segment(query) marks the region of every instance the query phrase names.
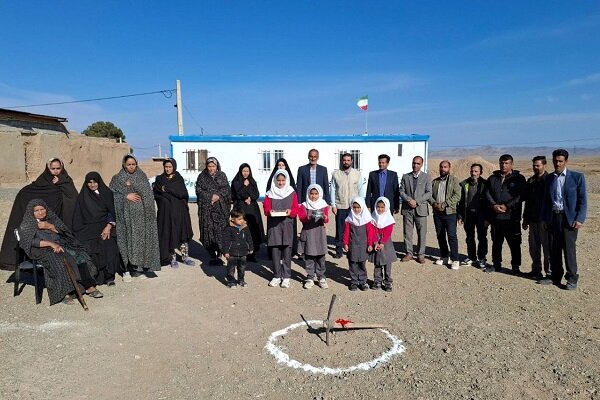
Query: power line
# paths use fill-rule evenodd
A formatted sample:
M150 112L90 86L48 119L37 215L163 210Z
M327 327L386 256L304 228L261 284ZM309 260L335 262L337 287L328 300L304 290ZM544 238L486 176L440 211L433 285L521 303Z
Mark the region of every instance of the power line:
M33 107L69 104L87 102L99 101L116 99L132 97L156 94L160 93L166 98L171 98L176 89L170 89L168 90L163 90L150 92L131 94L115 96L89 99L60 102L27 105L23 105L4 107L3 108L11 109Z
M201 133L204 134L204 129L198 122L195 118L194 116L184 103L183 106L185 110L187 113L201 130Z

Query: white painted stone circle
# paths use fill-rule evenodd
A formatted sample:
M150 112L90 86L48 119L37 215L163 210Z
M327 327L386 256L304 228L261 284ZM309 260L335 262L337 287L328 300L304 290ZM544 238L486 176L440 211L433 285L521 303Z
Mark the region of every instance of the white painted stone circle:
M278 363L292 368L301 369L307 372L318 374L338 374L362 370L367 370L375 368L389 361L393 356L398 355L405 351L406 349L401 340L386 330L382 329L377 329L386 335L392 341L392 346L386 351L374 359L367 361L345 368L334 368L325 366L319 367L315 366L292 359L277 344L277 339L293 330L308 324L322 324L321 320L310 320L312 321L301 322L293 324L283 329L273 332L269 337L265 349L274 356Z

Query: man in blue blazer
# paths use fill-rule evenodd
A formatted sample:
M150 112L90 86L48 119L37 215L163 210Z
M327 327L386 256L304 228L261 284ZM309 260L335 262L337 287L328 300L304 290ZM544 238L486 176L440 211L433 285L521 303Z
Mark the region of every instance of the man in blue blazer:
M545 194L542 203L542 218L548 228L550 235L550 248L551 254L550 263L552 276L543 279L538 282L544 285L553 284L557 286L561 285L563 274L567 282L564 288L568 290L576 290L578 281L578 272L576 256L576 241L579 230L585 221L587 209L587 199L585 178L583 174L566 168L568 163L568 152L563 149L557 149L552 154L555 171L547 176ZM564 273L562 258L564 254L566 273Z
M331 204L329 185L328 172L326 167L317 164L319 157L319 152L315 149L311 149L308 154L309 163L298 168L296 183L297 183L296 192L300 203L305 202L306 200L306 192L310 184L318 184L322 187L324 200L329 204Z
M383 196L388 199L393 210L394 214L399 212L400 208L400 193L398 176L396 172L387 169L389 164L390 158L387 154L381 154L378 158L378 162L379 170L373 171L369 173L366 197L366 203L372 212L375 208L375 202L378 197Z

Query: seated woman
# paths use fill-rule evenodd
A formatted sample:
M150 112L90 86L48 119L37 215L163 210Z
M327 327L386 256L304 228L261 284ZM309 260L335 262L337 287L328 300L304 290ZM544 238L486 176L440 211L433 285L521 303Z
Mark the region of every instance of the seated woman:
M95 286L95 282L92 276L96 273L96 268L90 257L85 251L83 245L76 240L70 230L56 214L40 199L34 199L29 202L19 228L20 236L20 246L29 257L40 261L44 269L45 282L51 306L59 302L72 303L75 289L67 271L65 263L69 265L73 271L77 281L89 296L102 299L103 295Z
M210 264L214 265L223 263L220 258L220 245L222 241L222 234L228 224L231 205L231 191L226 174L222 171L219 163L217 159L213 157L209 157L206 161L206 167L198 176L195 186L198 204L198 210L200 233L200 240L210 256Z
M154 197L158 208L157 215L161 265L169 265L175 269L178 265L175 249L179 247L183 263L191 266L195 263L188 256L188 243L192 238L193 234L188 204L189 196L183 177L177 171L177 164L174 159L170 158L163 161L164 172L156 177L153 187Z
M73 221L73 231L76 236L86 247L98 271L94 277L98 285L105 284L109 286L114 285L115 273L122 272L120 255L115 236L115 229L116 221L113 192L105 185L99 173L94 171L89 173L85 177L85 181L78 196Z
M64 163L58 158L52 158L47 161L45 169L41 175L33 182L20 190L15 198L3 239L0 255L0 266L11 270L22 261L22 257L16 255L17 243L13 231L17 228L26 209L28 202L33 199L41 199L45 201L49 208L53 210L66 225L71 229L75 203L77 198L77 192L72 179L64 168Z
M155 277L154 271L160 271L159 248L154 198L151 186L146 175L138 166L137 160L132 154L124 156L120 172L114 175L109 185L114 194L116 218L117 241L124 265L133 272L133 276L148 277ZM122 279L126 282L131 282L131 276L129 272L125 272Z

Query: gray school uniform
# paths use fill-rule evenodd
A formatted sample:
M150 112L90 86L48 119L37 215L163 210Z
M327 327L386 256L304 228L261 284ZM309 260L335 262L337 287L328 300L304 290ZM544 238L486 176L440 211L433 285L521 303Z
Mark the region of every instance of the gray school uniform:
M367 246L368 248L367 233L367 225L357 226L352 224L348 224L350 228L350 239L348 257L349 262L363 262L368 259Z
M396 252L392 241L391 237L384 243L384 249L381 251L374 251L370 254L369 261L373 262L376 265L389 265L397 260Z
M273 217L269 216L267 219L267 231L268 237L267 246L291 246L292 244L294 235L293 230L294 219L287 217ZM282 211L292 208L293 193L283 199L271 199L272 209L276 211Z
M304 224L300 235L299 248L299 253L311 256L316 256L325 255L327 252L327 237L326 230L324 227L324 222L322 218L317 221L311 218L311 217L314 212L313 210L306 210L310 221Z

